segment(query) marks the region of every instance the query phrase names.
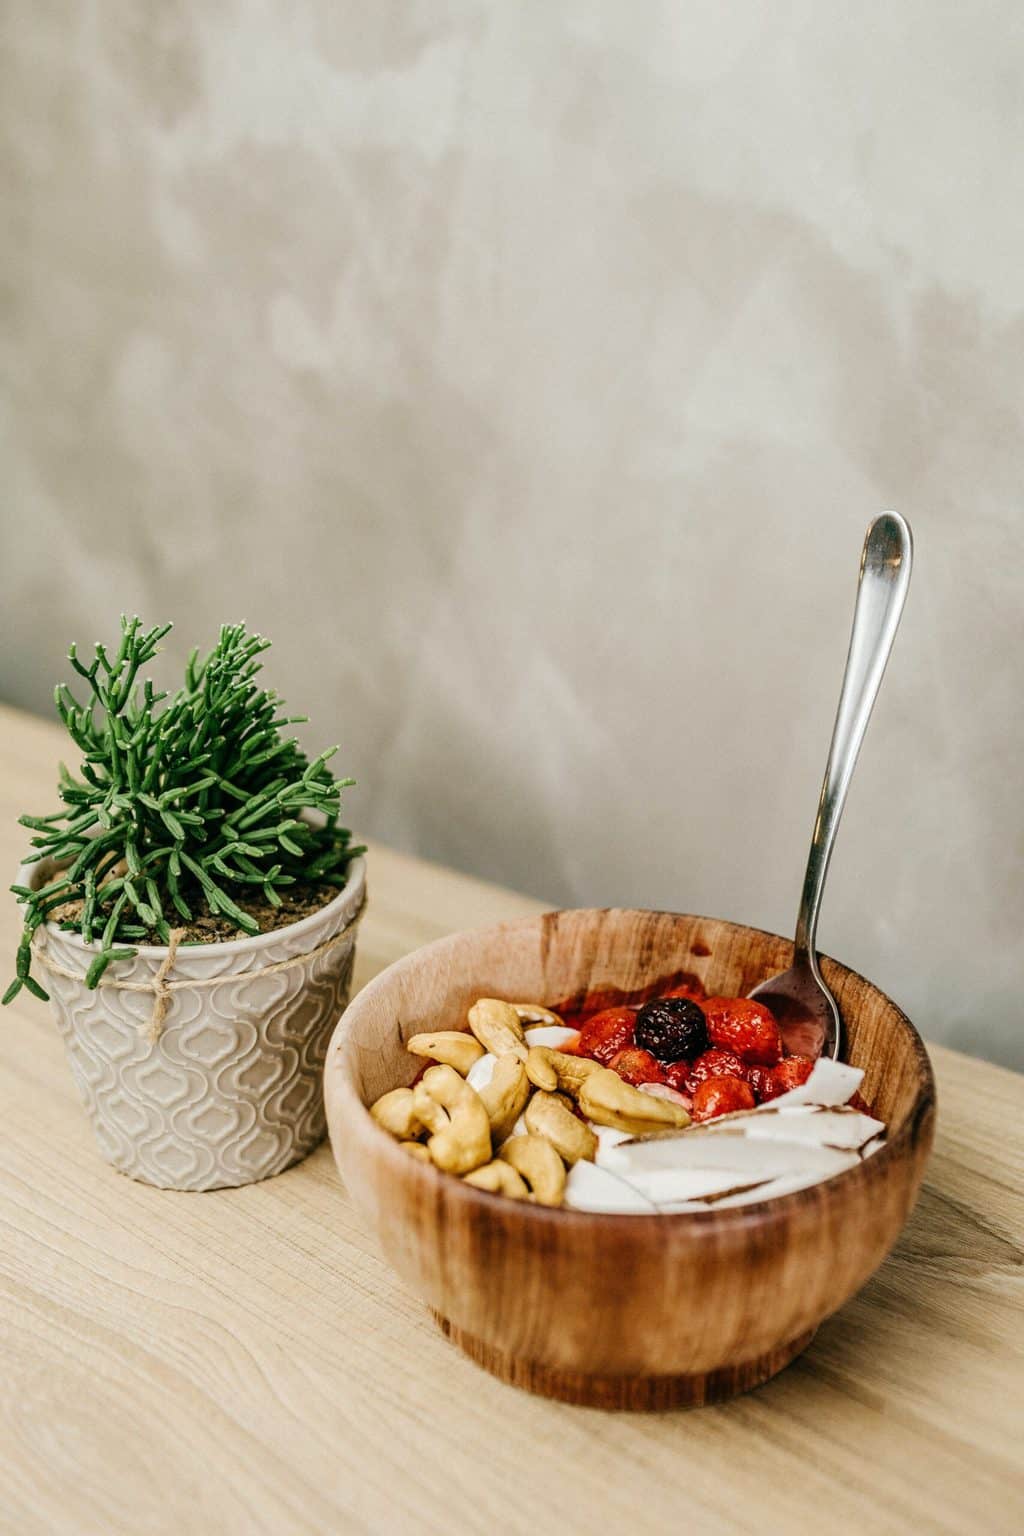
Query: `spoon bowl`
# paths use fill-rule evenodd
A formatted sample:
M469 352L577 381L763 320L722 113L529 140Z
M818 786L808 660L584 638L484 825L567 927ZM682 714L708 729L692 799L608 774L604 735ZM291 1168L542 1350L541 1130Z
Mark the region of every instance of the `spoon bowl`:
M767 1007L777 1020L786 1055L802 1055L816 1059L822 1055L838 1059L843 1038L842 1021L836 1000L818 972L816 958L813 967L804 961L767 980L754 989L748 996Z

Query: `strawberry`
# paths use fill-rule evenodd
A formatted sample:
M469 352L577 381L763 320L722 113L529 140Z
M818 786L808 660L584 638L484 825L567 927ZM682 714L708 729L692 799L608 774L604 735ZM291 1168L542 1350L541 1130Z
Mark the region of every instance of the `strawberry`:
M813 1058L804 1056L795 1055L785 1058L772 1069L772 1076L775 1087L774 1097L800 1086L807 1081L814 1066Z
M593 1015L582 1025L575 1051L582 1056L589 1056L607 1065L616 1052L634 1043L636 1012L629 1007L616 1007L603 1010Z
M870 1105L864 1098L858 1090L855 1090L848 1101L849 1107L855 1109L864 1114L874 1118L874 1113Z
M650 1052L636 1047L626 1047L616 1052L608 1062L608 1066L619 1074L627 1082L635 1086L645 1083L662 1083L666 1080L661 1066Z
M739 1057L730 1051L712 1047L690 1063L684 1084L686 1091L692 1093L698 1084L713 1077L734 1077L742 1080L746 1079L747 1069ZM672 1086L678 1086L672 1075L666 1074L666 1079ZM684 1065L686 1063L674 1063L673 1067Z
M744 1063L773 1066L781 1059L781 1038L776 1019L765 1006L747 998L711 997L700 1004L706 1018L708 1036L711 1044L734 1052Z
M691 1112L693 1120L699 1122L737 1111L753 1109L755 1105L754 1093L749 1084L733 1076L710 1077L699 1084L694 1092Z
M695 1066L694 1062L683 1059L670 1063L664 1070L665 1082L677 1091L686 1092L691 1072Z
M776 1082L774 1074L776 1068L758 1065L754 1065L745 1069L746 1073L746 1079L753 1089L759 1103L765 1103L776 1097L782 1091Z

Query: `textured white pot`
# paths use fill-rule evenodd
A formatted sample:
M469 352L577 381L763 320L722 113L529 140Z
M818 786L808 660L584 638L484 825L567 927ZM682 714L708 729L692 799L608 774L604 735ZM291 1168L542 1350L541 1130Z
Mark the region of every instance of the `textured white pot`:
M158 1187L198 1191L246 1184L277 1174L309 1154L326 1134L321 1077L329 1035L348 1001L358 922L365 899L365 861L357 857L350 866L347 886L322 910L274 932L229 942L179 948L164 979L159 979L169 951L163 946L141 946L132 960L110 964L97 990L87 990L84 979L96 947L49 923L36 934L38 976L46 989L103 1156L121 1172ZM149 1036L158 986L164 993L162 1026L156 1041ZM22 866L18 883L35 886L47 873L41 864Z

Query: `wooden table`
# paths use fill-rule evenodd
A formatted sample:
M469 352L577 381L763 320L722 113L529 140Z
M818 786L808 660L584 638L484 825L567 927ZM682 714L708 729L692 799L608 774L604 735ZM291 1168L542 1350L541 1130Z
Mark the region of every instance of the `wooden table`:
M1024 1527L1024 1078L936 1047L940 1111L937 1145L922 1199L896 1251L865 1290L822 1329L808 1352L772 1383L725 1406L659 1416L610 1415L532 1399L485 1376L443 1341L425 1310L394 1278L350 1207L326 1146L302 1165L260 1186L202 1195L165 1193L125 1180L99 1161L46 1007L22 997L0 1022L2 1353L0 1459L0 1528L13 1534L170 1533L434 1533L721 1532L1020 1532ZM540 904L377 847L370 854L371 902L360 939L359 982L406 951L450 930L535 911ZM0 709L4 770L0 787L0 865L13 873L25 840L14 816L45 805L61 740L50 725ZM0 904L3 955L12 957L17 916L13 899Z

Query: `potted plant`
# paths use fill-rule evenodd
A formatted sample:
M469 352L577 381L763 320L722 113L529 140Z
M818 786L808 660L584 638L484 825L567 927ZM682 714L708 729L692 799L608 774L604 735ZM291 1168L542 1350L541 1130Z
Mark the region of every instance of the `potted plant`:
M81 703L64 683L56 687L56 707L81 760L76 773L60 768L59 812L20 818L36 835L13 890L26 913L14 980L2 1000L7 1003L23 988L51 1002L104 1156L122 1172L160 1187L197 1190L244 1184L278 1173L309 1153L325 1134L320 1073L331 1029L347 1003L358 923L365 897L365 864L339 820L341 791L354 781L335 778L328 765L335 748L310 760L286 729L306 717L282 715L280 700L257 681L268 642L239 625L225 626L208 657L190 654L182 687L170 695L139 679L170 625L144 631L138 618L123 619L116 653L99 644L88 666L71 646L68 659L89 690Z

